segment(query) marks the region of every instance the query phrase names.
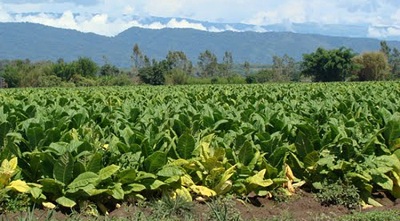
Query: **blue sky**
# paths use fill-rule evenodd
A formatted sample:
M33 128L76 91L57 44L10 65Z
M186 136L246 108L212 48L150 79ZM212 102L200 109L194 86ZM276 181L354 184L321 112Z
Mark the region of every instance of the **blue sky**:
M167 24L156 23L152 24L142 24L140 20L132 19L132 16L147 17L147 16L188 18L202 21L251 24L260 26L281 23L293 23L313 22L321 24L361 24L369 27L369 35L373 37L400 36L400 0L339 0L333 1L319 0L184 0L80 0L0 0L0 22L18 22L23 21L34 22L58 27L75 29L86 32L91 32L111 36L116 34L132 26L152 28L175 27L191 27L199 29L205 29L200 23L191 23L187 21L172 20ZM384 31L378 27L385 27Z

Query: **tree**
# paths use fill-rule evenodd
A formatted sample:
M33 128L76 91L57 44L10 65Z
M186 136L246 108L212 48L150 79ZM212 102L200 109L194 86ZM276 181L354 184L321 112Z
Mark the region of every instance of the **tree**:
M0 72L0 76L3 77L9 88L10 87L20 87L21 85L22 80L25 76L27 73L31 71L33 67L29 59L25 59L27 60L14 60L9 62L5 62L4 66L2 66Z
M231 72L233 68L233 57L231 52L226 51L224 54L222 66L222 71L223 77L227 77L231 75Z
M393 78L400 78L400 53L398 49L397 48L393 48L393 49L389 47L386 41L381 41L380 44L380 51L385 54L389 64L391 76Z
M100 72L100 76L115 76L119 74L120 74L120 70L114 65L107 63L102 66L101 65Z
M198 66L200 70L200 73L199 73L201 77L213 77L217 75L218 68L217 57L211 51L207 50L204 52L200 53L199 58L198 56L199 61L198 62Z
M244 71L245 69L245 74L246 76L249 75L250 71L250 63L247 61L245 61L243 65Z
M294 59L286 54L283 57L273 56L273 63L272 67L273 75L273 81L277 81L284 82L292 80L297 80L297 74L298 72L296 68L296 63Z
M143 67L138 70L138 76L140 77L141 81L147 84L156 85L161 85L165 84L165 76L170 70L169 66L167 61L165 60L160 61L160 62L153 60L152 65Z
M181 51L169 51L166 57L166 59L170 67L168 67L172 70L173 69L177 69L181 70L187 74L188 75L190 75L192 71L192 67L193 67L192 63L187 57L185 53Z
M72 62L72 66L73 64L75 69L75 74L78 74L84 77L95 77L97 73L98 69L98 65L92 60L89 58L85 57L81 57L76 61Z
M343 81L349 76L354 67L352 60L354 54L351 49L342 47L338 49L326 50L322 48L318 48L314 53L308 54L303 54L303 61L301 65L302 74L306 76L310 76L314 77L314 80L318 82Z
M137 43L136 43L133 48L133 53L131 57L132 61L133 61L134 67L136 70L140 68L141 68L141 67L143 63L143 55Z
M400 78L400 51L396 48L394 48L389 61L389 64L391 68L391 73L394 78Z
M355 63L358 68L354 73L358 76L358 80L363 81L368 81L383 80L388 78L390 69L387 57L386 56L383 52L367 52L353 58L354 63Z
M52 71L55 75L65 81L69 81L76 72L75 67L75 66L65 62L63 59L58 59L56 63L54 65L53 63Z
M386 41L381 41L380 44L380 52L382 52L387 58L388 59L389 59L391 50L389 46L388 46Z

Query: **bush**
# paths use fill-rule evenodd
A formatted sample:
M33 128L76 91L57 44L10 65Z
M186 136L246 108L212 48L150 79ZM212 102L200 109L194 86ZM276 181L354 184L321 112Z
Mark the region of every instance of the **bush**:
M188 82L188 74L181 69L174 68L176 69L173 69L168 73L166 77L165 82L168 85L180 85L187 84Z
M356 209L360 205L361 199L357 188L353 185L345 184L340 180L333 184L328 184L326 183L322 185L322 189L316 194L317 199L321 202L321 204L326 206L335 205L342 205L350 209Z

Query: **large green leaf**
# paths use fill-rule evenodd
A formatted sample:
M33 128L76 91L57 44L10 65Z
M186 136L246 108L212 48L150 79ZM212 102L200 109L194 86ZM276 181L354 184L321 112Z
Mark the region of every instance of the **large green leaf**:
M397 113L393 114L385 126L384 135L386 142L388 145L392 150L393 151L399 148L400 148L400 143L398 140L400 137L400 114L396 112Z
M88 162L86 166L86 171L94 172L95 173L99 172L102 166L102 159L103 157L101 153L97 152L97 153L92 154L89 161Z
M47 193L51 193L53 195L57 196L62 195L62 191L65 185L66 184L62 183L61 182L51 178L43 178L45 179L40 179L39 182L42 186L42 188L43 192Z
M127 184L135 182L137 176L137 172L136 169L128 169L121 171L118 175L118 181L123 184Z
M67 184L71 181L73 177L74 161L73 157L72 157L71 153L67 152L61 156L56 162L54 165L53 171L53 175L55 179L65 184Z
M187 159L193 158L192 157L192 155L195 148L195 140L193 136L190 133L186 132L180 137L179 136L178 142L176 148L180 158Z
M185 172L181 167L174 165L166 165L162 167L162 169L157 172L157 176L168 177L177 176L181 176L185 174Z
M165 165L167 161L167 157L166 153L160 151L156 151L145 159L143 163L144 165L145 170L148 172L153 173L160 169Z
M44 132L42 128L43 127L37 126L33 126L35 127L29 127L26 132L27 139L29 142L31 149L37 148L40 144L41 142L44 138Z
M295 144L297 153L300 159L302 160L309 154L314 151L314 149L313 145L308 136L301 131L298 131Z
M64 196L58 198L57 197L56 202L59 204L64 207L72 208L73 207L76 205L76 202L71 199L68 198Z
M95 186L100 182L100 178L98 174L91 172L86 172L77 176L67 187L69 189L74 192L75 192L79 189L91 184Z
M105 180L109 178L113 175L118 171L120 167L116 165L111 165L109 166L108 166L104 168L102 168L99 172L99 179L101 180Z

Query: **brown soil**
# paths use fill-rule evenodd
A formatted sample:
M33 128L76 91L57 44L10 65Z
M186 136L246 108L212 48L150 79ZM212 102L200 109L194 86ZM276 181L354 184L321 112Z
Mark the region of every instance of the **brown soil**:
M324 217L326 218L321 220L333 220L337 217L352 213L352 211L342 206L322 206L315 198L312 194L305 192L301 192L283 202L279 202L266 198L256 198L258 197L249 198L246 202L242 200L234 200L232 209L237 213L240 213L242 220L248 221L255 220L264 220L275 217L291 217L298 221L315 220L319 217ZM121 207L109 213L109 217L131 218L135 213L141 212L146 215L150 215L152 213L151 208L123 205ZM393 201L388 198L383 194L376 196L376 200L384 206L379 208L362 209L356 210L363 212L374 210L400 210L400 199ZM209 212L209 207L203 203L194 203L193 212L196 220L207 220ZM12 214L0 214L0 220L18 220L22 217L25 217L29 214L19 213ZM46 220L49 211L41 210L35 210L35 217L39 220ZM52 220L65 220L69 217L61 212L55 212L52 217ZM79 220L93 220L94 217L87 216L79 216ZM105 220L99 217L95 220ZM327 216L331 219L326 219Z

